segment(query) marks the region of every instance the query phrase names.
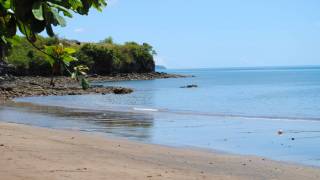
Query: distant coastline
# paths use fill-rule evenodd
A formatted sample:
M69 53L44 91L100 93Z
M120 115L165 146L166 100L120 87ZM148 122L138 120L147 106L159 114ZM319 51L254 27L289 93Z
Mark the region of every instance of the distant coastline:
M157 70L166 70L168 68L162 65L156 65L155 68Z
M51 77L31 76L0 76L0 103L14 98L21 97L39 96L62 95L73 95L96 94L108 94L112 93L119 94L127 94L133 92L133 89L129 88L115 87L91 86L88 90L83 90L76 81L71 79L70 77L62 76L58 76L54 78L57 86L53 87L50 85ZM88 77L88 81L95 83L95 82L118 81L145 80L161 79L172 78L180 78L187 77L183 75L155 72L151 72L149 73L116 73L105 76L96 75L92 75Z
M202 67L196 68L179 68L175 69L175 68L172 70L182 70L180 71L187 70L223 70L286 70L303 69L320 69L320 65L302 65L300 66L265 66L247 67L210 67L206 68Z

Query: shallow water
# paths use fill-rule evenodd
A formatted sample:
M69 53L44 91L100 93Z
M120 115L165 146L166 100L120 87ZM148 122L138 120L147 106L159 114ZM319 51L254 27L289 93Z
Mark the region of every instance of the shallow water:
M227 116L230 115L281 117L302 118L320 118L320 69L223 69L177 70L172 72L184 74L191 74L197 76L193 78L165 79L146 81L133 81L113 82L101 83L106 86L120 86L131 87L135 89L134 93L123 96L116 96L111 94L103 96L98 96L94 95L84 96L54 97L32 98L26 98L21 100L40 104L70 107L81 107L91 109L101 109L103 110L117 106L120 108L137 107L160 109L164 111L188 111L194 113L204 113L219 114ZM178 88L188 84L197 84L200 88L188 89Z
M107 86L112 85L132 87L136 90L132 95L98 95L51 97L21 98L16 102L28 102L46 106L28 105L21 105L17 104L0 108L0 118L8 121L60 129L73 129L106 133L107 135L118 136L149 143L177 146L190 146L217 150L240 154L258 155L277 160L281 160L311 165L320 166L320 69L314 68L290 68L286 69L221 69L217 70L211 69L174 71L178 73L196 75L196 78L171 79L143 81L109 82L101 84ZM188 84L197 84L200 88L190 89L182 89L178 87ZM278 130L282 130L284 134L278 135Z

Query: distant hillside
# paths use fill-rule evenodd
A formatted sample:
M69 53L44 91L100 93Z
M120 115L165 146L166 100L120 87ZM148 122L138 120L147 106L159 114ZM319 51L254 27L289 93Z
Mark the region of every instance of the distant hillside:
M157 70L163 70L167 69L165 66L161 65L156 65L155 68Z
M114 43L110 37L98 43L83 43L72 40L38 37L36 44L38 47L43 48L46 46L55 45L61 43L66 47L70 47L76 50L75 57L79 60L75 63L71 64L72 67L80 64L88 66L90 70L90 74L106 75L114 73L140 73L155 72L155 66L154 57L155 52L152 47L148 43L139 44L135 42L128 42L121 44ZM51 69L49 57L43 54L31 46L24 37L16 36L14 44L7 59L7 63L14 67L16 75L36 75L47 76L51 74Z

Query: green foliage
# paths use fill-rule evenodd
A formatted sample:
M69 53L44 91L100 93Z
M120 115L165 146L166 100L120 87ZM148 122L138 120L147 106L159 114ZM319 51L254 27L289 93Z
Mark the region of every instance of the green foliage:
M84 90L88 89L89 87L89 83L86 79L85 76L88 74L86 73L89 69L88 67L81 65L77 65L79 66L74 67L74 72L72 74L72 78L78 80L76 81L81 82L81 85Z
M145 43L141 45L134 42L129 42L124 44L106 43L92 43L79 45L76 41L66 40L54 38L44 38L40 36L37 36L37 40L35 44L46 52L52 55L54 59L38 51L31 46L25 38L17 36L13 38L15 42L7 59L8 63L12 64L20 75L40 75L47 76L51 75L51 66L56 63L54 74L59 75L62 70L64 75L68 74L65 69L59 62L63 62L71 66L78 77L83 76L79 71L95 74L105 75L107 74L121 72L125 73L136 72L150 72L154 71L154 63L153 56L155 53L152 47ZM82 65L90 69L82 69L78 65ZM72 56L75 56L78 60L77 62ZM78 78L79 83L82 78ZM56 53L55 49L58 48Z
M68 66L69 66L71 62L77 61L77 59L76 58L72 56L76 51L75 49L66 47L61 43L60 43L57 45L45 46L45 48L44 52L48 54L49 56L50 57L46 60L51 64L49 65L53 66L56 64L62 64Z
M151 45L144 43L142 46L134 42L129 42L122 45L117 44L105 43L101 42L97 44L86 44L80 48L76 55L79 60L79 63L85 65L89 67L91 73L100 74L102 75L119 72L127 73L132 72L140 72L138 73L146 72L150 72L154 71L155 65L153 55L155 55L155 51L153 49Z
M0 0L0 60L4 60L5 54L9 46L14 45L15 40L14 39L18 29L25 36L27 41L30 42L33 47L49 57L40 58L47 61L51 65L52 71L61 71L61 65L65 70L69 71L67 67L72 62L76 60L72 55L76 51L70 48L65 48L62 44L45 46L44 49L34 44L37 39L37 34L45 30L49 36L54 37L52 26L60 26L64 27L66 24L64 17L73 17L71 12L86 16L92 7L100 11L101 11L103 7L107 5L105 0ZM41 70L48 66L45 62L36 62L40 60L36 58L37 61L29 61L29 69L35 65L40 63ZM33 60L35 59L35 54L32 50L27 52L27 57ZM85 89L85 81L83 79L81 83ZM28 64L21 64L17 67L26 66ZM54 85L53 80L50 82ZM22 57L16 57L20 59Z
M101 41L100 42L100 43L105 44L113 44L114 42L113 43L113 38L111 37L109 37Z
M104 75L113 72L113 63L117 57L115 54L116 53L113 47L108 45L87 44L80 49L81 50L77 53L76 57L80 59L79 63L82 64L87 65L91 71L95 73Z
M52 26L65 26L66 24L64 17L73 17L71 12L83 15L87 15L90 9L94 8L101 11L104 6L106 6L106 0L0 0L0 43L7 44L8 39L13 38L16 34L18 28L21 33L25 35L30 42L35 42L37 38L37 34L45 30L49 36L54 36Z
M18 37L20 36L16 36L11 39L12 44L12 47L9 52L9 56L7 58L8 63L13 64L16 70L16 75L50 75L51 71L51 67L49 63L48 64L49 58L48 56L33 48L31 44L24 38ZM42 47L47 44L46 43L46 39L42 38L43 37L38 37L38 41L36 43L37 46Z

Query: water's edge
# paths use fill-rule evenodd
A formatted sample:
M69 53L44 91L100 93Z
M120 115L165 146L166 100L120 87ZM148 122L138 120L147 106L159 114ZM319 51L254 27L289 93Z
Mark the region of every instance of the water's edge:
M287 159L285 160L259 154L242 152L229 151L226 149L221 149L213 147L204 147L195 145L174 143L161 142L149 140L145 137L146 135L142 133L141 134L137 133L130 134L132 130L135 131L135 128L139 129L152 126L151 116L155 114L163 116L163 113L167 114L168 112L147 111L141 112L139 108L138 111L115 111L115 109L111 111L94 110L73 108L69 108L54 106L47 106L28 103L13 102L5 106L0 107L0 112L6 110L5 114L9 114L16 113L21 114L22 118L16 118L19 120L6 120L0 119L5 122L29 125L39 127L66 130L74 130L86 133L97 133L110 138L119 138L141 143L151 144L179 148L185 148L226 154L248 156L253 156L270 159L283 163L301 165L311 167L320 167L318 164L301 162L301 161ZM108 126L104 129L100 127ZM236 119L240 117L231 117ZM248 118L254 120L254 118Z

